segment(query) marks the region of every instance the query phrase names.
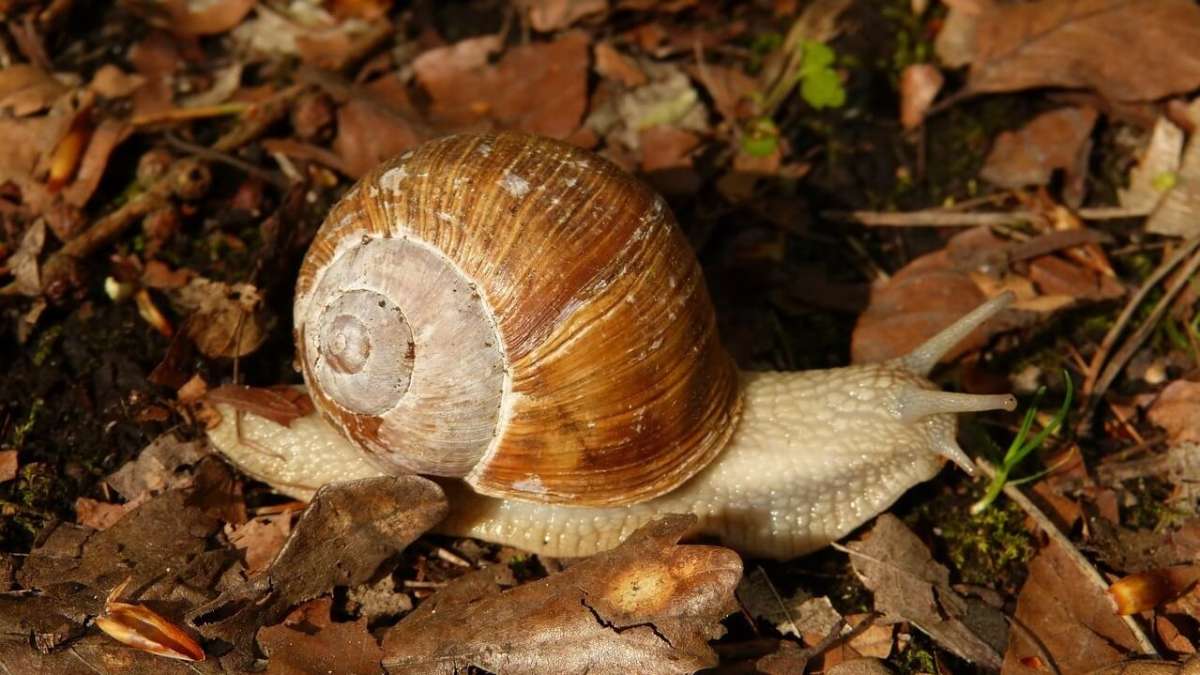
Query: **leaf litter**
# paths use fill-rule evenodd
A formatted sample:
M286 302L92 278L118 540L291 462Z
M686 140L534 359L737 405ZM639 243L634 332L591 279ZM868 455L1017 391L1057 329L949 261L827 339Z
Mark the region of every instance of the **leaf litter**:
M437 658L484 668L555 672L567 666L669 673L718 664L707 642L723 632L721 663L772 672L879 672L881 658L910 672L1019 671L1178 672L1166 661L1125 662L1147 648L1129 626L1144 626L1161 655L1193 655L1200 622L1194 579L1196 499L1200 497L1192 385L1200 340L1196 295L1186 277L1197 212L1194 98L1200 83L1194 45L1200 13L1193 1L1070 0L853 3L837 0L743 4L674 0L469 2L428 10L372 0L161 2L0 4L12 21L0 47L0 353L12 374L0 404L1 660L10 671L202 672L436 669ZM643 175L668 197L702 257L727 341L743 367L822 366L883 359L899 355L988 296L1015 291L1015 308L965 342L938 376L962 390L1031 392L1068 369L1092 385L1075 422L1017 470L1070 531L1047 544L1045 522L970 540L983 548L1024 536L1037 552L1020 577L970 589L954 537L989 522L988 511L949 527L917 522L911 498L896 506L908 527L885 515L853 543L834 577L859 588L860 601L786 568L754 569L738 590L744 613L728 618L741 563L727 550L678 544L679 522L656 523L616 551L565 566L467 543L420 539L445 507L435 484L404 478L322 492L306 511L237 478L194 439L217 411L249 410L286 425L311 411L291 387L288 298L296 264L330 202L373 165L437 134L507 127L568 139ZM95 628L106 607L127 635L179 630L209 655L190 669L106 638ZM974 455L1009 441L1012 419L964 420L960 439ZM612 604L622 579L670 581L662 609ZM943 476L922 494L974 501L976 485ZM85 346L65 321L104 333ZM694 557L710 566L696 577L676 572ZM1105 576L1082 575L1076 545ZM1110 597L1139 614L1117 620ZM98 370L83 365L93 353L106 354ZM1005 614L1024 628L1002 631Z

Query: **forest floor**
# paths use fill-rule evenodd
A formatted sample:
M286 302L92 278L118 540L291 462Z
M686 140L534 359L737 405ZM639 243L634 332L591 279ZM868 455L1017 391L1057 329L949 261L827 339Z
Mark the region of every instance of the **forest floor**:
M447 672L457 670L544 672L845 672L866 657L899 673L1097 672L1133 661L1169 674L1200 645L1200 526L1196 486L1200 481L1200 202L1200 6L1193 0L754 0L503 0L385 2L381 0L0 0L0 670L7 672ZM582 561L556 560L477 541L426 534L446 509L439 489L416 477L374 483L353 494L332 489L307 508L217 460L205 438L218 402L287 422L312 409L293 389L292 293L302 258L328 210L378 163L444 134L507 128L559 139L603 156L663 194L702 265L724 345L743 370L828 368L897 357L987 299L1011 291L1017 300L933 372L944 389L1018 395L1018 410L961 416L959 444L1001 477L947 468L834 547L784 563L742 559L726 549L676 544L689 523L666 519L619 548ZM643 579L648 561L675 572L695 562L702 570L644 615L595 604L616 579Z

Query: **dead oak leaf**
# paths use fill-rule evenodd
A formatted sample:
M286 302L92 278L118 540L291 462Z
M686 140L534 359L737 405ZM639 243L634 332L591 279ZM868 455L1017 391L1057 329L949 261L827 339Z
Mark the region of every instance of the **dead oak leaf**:
M1057 544L1051 543L1038 554L1029 565L1029 576L1018 596L1014 620L1027 629L1013 632L1004 659L1003 673L1012 675L1041 672L1025 665L1047 654L1052 657L1059 672L1081 673L1093 671L1119 662L1123 655L1137 650L1137 643L1126 625L1115 613L1106 592L1085 579L1078 566ZM1027 632L1040 643L1040 649L1027 636Z
M1066 171L1068 182L1086 172L1087 156L1091 146L1089 138L1098 116L1096 110L1089 108L1062 108L1041 114L1018 130L1001 133L996 140L980 173L982 178L1002 188L1048 185L1055 170Z
M964 597L950 587L948 569L936 562L922 542L896 517L884 513L864 538L848 545L854 570L866 586L874 593L876 609L894 617L909 621L936 640L941 645L966 660L994 670L1001 666L1000 650L1007 638L1007 628L1003 615L997 610L975 599Z
M1183 380L1175 380L1167 386L1148 411L1149 420L1166 431L1170 445L1186 443L1200 443L1200 418L1196 414L1197 406L1200 406L1200 383Z
M579 126L588 102L587 85L590 40L583 32L571 31L551 42L526 44L509 50L495 65L487 63L487 54L499 44L495 37L476 38L468 42L427 51L414 60L413 69L417 80L431 98L430 115L440 125L460 128L489 122L496 125L560 139L568 138Z
M366 617L354 622L335 623L330 619L331 598L321 598L310 602L294 610L283 623L261 629L258 633L258 642L268 657L267 675L324 675L335 672L350 675L379 673L383 651L368 631Z
M496 586L488 569L462 578L427 600L384 636L384 666L391 672L445 672L450 665L463 669L470 665L496 672L687 673L716 664L716 656L706 642L725 632L719 620L737 608L732 593L741 575L741 559L731 550L709 546L681 546L676 543L695 521L694 516L670 516L642 527L617 549L588 558L551 577L504 591Z
M1200 56L1193 47L1200 39L1200 7L1192 0L1045 0L1034 3L987 3L975 19L967 91L974 93L994 93L1049 86L1092 89L1112 101L1148 101L1200 87Z

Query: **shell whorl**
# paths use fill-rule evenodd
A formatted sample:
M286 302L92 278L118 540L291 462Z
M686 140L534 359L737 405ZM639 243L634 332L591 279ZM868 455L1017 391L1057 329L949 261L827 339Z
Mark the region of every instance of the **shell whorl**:
M301 366L317 407L344 433L379 462L417 472L462 476L480 493L536 501L604 505L640 502L673 489L707 465L731 435L740 405L735 367L720 345L711 306L697 261L664 203L645 186L606 161L565 144L514 133L449 136L423 145L372 171L333 208L304 260L296 291L295 326Z

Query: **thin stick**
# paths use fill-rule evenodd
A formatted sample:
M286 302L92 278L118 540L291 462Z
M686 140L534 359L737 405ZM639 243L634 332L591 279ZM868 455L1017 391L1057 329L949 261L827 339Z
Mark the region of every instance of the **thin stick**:
M1120 372L1153 331L1171 303L1200 267L1200 251L1194 251L1148 317L1122 345L1110 360L1096 380L1094 389L1089 397L1084 417L1089 418L1098 401ZM1200 236L1190 241L1188 246L1193 249L1200 240Z
M1186 241L1182 247L1161 263L1129 301L1105 336L1091 362L1080 390L1082 398L1091 399L1098 376L1119 336L1126 326L1139 305L1157 284L1200 245L1200 235Z
M1004 493L1021 507L1029 516L1033 518L1050 539L1054 541L1078 567L1085 577L1104 593L1108 592L1109 584L1100 573L1069 539L1019 488L1011 484L1006 484L1003 489ZM1127 615L1122 618L1129 628L1143 654L1155 657L1159 655L1153 644L1132 615ZM981 472L990 478L995 476L995 467L985 460L976 457L975 461Z
M1001 225L1022 221L1035 221L1040 215L1030 210L1017 210L1006 212L982 212L966 213L943 209L929 209L920 211L902 212L850 211L823 211L821 217L838 222L851 222L874 227L969 227ZM1129 209L1121 207L1096 207L1077 210L1074 214L1085 220L1108 220L1148 216L1148 209Z

